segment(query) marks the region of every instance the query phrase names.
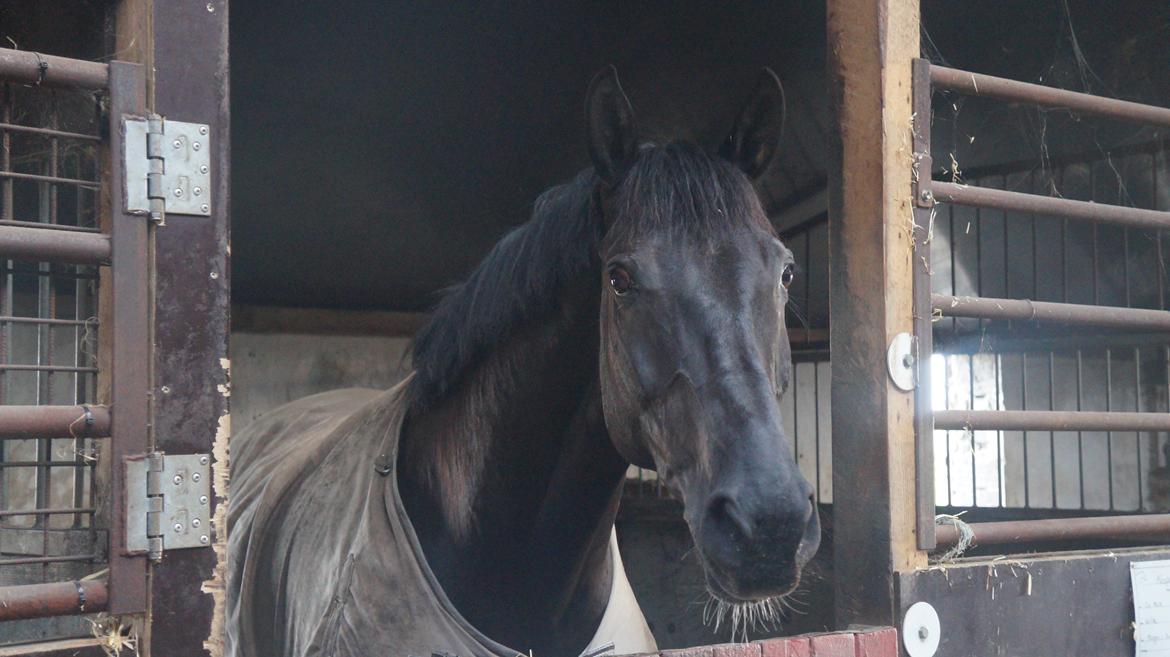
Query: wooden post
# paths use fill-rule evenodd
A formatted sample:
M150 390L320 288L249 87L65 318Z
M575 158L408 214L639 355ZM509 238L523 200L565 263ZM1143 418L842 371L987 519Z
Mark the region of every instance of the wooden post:
M829 93L837 124L829 186L830 245L832 266L831 303L835 585L837 626L851 624L896 625L895 573L925 566L925 553L916 550L914 394L896 389L887 373L886 350L896 333L913 331L912 298L912 62L919 52L919 0L828 0L828 65Z

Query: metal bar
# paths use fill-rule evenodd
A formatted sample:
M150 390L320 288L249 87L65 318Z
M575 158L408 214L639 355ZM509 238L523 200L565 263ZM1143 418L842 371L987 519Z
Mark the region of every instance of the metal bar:
M93 513L97 510L93 508L77 508L70 507L66 508L39 508L23 510L0 510L0 518L7 517L15 517L39 515L58 515L80 513Z
M18 259L44 260L48 261L95 265L109 262L112 250L110 239L104 235L58 231L52 231L44 229L9 226L0 226L0 257Z
M88 467L88 463L81 461L0 461L0 469L9 468L34 467L45 466L53 468L83 468Z
M934 311L946 316L1009 320L1023 320L1083 324L1137 330L1163 331L1170 330L1170 311L1044 302L1019 299L986 298L932 294L932 304Z
M1067 411L1041 411L939 410L934 413L934 425L936 430L992 430L1025 431L1170 431L1170 413L1133 412Z
M11 226L31 228L39 230L50 230L67 231L89 233L100 233L101 231L96 228L63 224L49 224L38 222L13 220L11 221L0 220L0 226Z
M98 370L94 367L62 366L58 366L27 364L0 364L0 370L15 371L58 372L73 372L96 373Z
M0 323L15 324L47 324L61 326L88 327L98 327L98 320L94 319L88 320L76 320L68 319L48 318L5 316L0 315Z
M88 437L105 437L110 435L111 419L110 409L102 406L13 406L0 406L0 439L53 438Z
M934 200L962 205L1062 217L1073 220L1102 222L1143 228L1170 229L1170 212L1159 211L1083 201L1004 190L972 186L942 181L931 181L930 186Z
M125 212L123 170L116 162L123 149L121 120L124 115L142 115L145 109L145 77L141 65L113 61L110 65L109 152L112 158L109 170L108 198L111 204L107 209L115 265L108 271L112 321L105 324L111 330L110 363L110 401L117 410L112 417L110 452L111 461L109 554L110 612L118 614L145 612L148 608L148 564L146 555L129 555L126 550L125 503L125 462L127 457L150 452L149 393L151 349L149 292L152 278L149 255L150 234L147 220Z
M91 141L101 141L101 136L59 130L57 129L29 126L15 124L5 121L0 121L0 131L27 133L71 139Z
M1170 540L1170 514L1150 514L1146 515L1111 516L975 523L968 525L974 532L973 545L994 545L1082 540L1142 540L1161 541ZM951 524L937 527L937 542L939 548L954 546L959 540L959 530Z
M0 178L5 178L15 180L22 180L36 182L73 185L89 189L100 189L100 182L79 179L62 177L53 175L32 174L12 171L0 171Z
M934 217L934 208L914 206L913 291L913 330L917 342L916 367L917 383L915 395L915 492L917 549L930 550L935 547L935 532L936 496L934 482L934 430L931 411L932 406L931 359L933 351L933 330L931 296L930 248ZM912 79L914 115L912 131L915 180L930 181L932 162L930 150L932 117L931 113L930 64L927 60L917 59L913 62ZM921 192L913 190L916 199Z
M96 554L76 554L72 555L7 558L0 560L0 567L23 565L44 564L74 562L94 562L100 560L100 555Z
M100 612L106 609L108 598L108 589L105 580L88 580L84 581L60 582L55 583L0 587L0 621L6 621L75 614Z
M34 52L0 48L0 79L24 84L43 85L99 90L105 88L109 79L109 66L105 64L42 54Z
M1126 121L1155 126L1170 127L1170 109L1076 92L933 65L930 68L930 77L935 88L953 91L968 95L986 97L1012 102L1017 102L1071 110Z

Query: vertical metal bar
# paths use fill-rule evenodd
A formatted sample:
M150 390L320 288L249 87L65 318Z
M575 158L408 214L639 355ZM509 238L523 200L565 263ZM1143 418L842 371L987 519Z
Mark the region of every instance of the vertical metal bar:
M976 430L968 428L967 430L970 446L971 456L971 479L972 494L971 507L979 506L978 501L978 490L977 453ZM967 408L971 410L975 410L974 404L975 398L975 393L974 354L968 354L968 399Z
M1078 479L1078 490L1079 508L1085 509L1085 496L1084 457L1083 434L1081 431L1077 431L1077 435ZM1079 411L1083 410L1083 358L1081 349L1076 349L1076 366L1077 370L1076 379L1076 410Z
M1057 474L1055 460L1055 432L1049 431L1050 453L1050 476L1052 508L1057 508L1057 484L1056 486ZM1050 351L1048 353L1049 379L1048 383L1049 399L1049 410L1056 410L1054 390L1055 390L1055 367L1054 352Z
M1028 431L1023 431L1021 435L1021 439L1023 443L1022 457L1024 488L1024 508L1030 508L1030 486L1028 452ZM1021 359L1021 410L1028 410L1027 356L1027 351L1022 351L1020 355Z
M916 206L914 210L914 245L912 269L913 319L917 350L916 361L917 386L915 392L915 427L916 543L919 550L932 550L936 547L935 528L936 502L934 463L934 433L931 362L933 353L933 314L931 302L931 241L936 208ZM928 184L932 177L931 138L931 105L932 95L929 77L930 61L919 59L913 63L912 86L914 109L912 134L914 165L917 169L918 189L911 191L920 199L924 183Z
M811 229L804 231L805 244L804 253L804 293L805 335L805 340L806 346L811 340L811 321L811 282L812 278L811 271Z
M13 220L14 180L10 178L0 178L0 216L0 220L9 221ZM0 130L0 171L6 172L12 171L11 147L11 133L7 130ZM2 116L4 124L11 124L13 101L11 84L3 83L3 103Z
M1112 432L1106 432L1107 444L1107 457L1108 475L1107 480L1109 489L1108 492L1109 510L1115 510L1114 493L1113 470L1113 436ZM1112 411L1112 364L1111 349L1106 348L1105 352L1106 368L1105 372L1106 386L1105 393L1106 411Z
M814 439L813 454L815 478L814 489L816 493L814 499L819 499L820 491L820 441L821 437L820 428L819 395L819 368L814 360L812 364L813 378L813 417L814 429L813 433Z
M1003 468L1004 454L1003 450L1004 436L1004 431L996 430L996 479L997 505L1001 508L1005 506L1005 487L1003 479ZM1002 393L1000 384L1001 372L1001 354L994 354L995 410L1006 410L1001 406ZM1007 258L1005 250L1005 263Z
M1142 457L1142 433L1138 432L1136 436L1137 446L1138 476L1138 511L1143 510L1145 504L1144 483L1144 471ZM1135 346L1134 349L1135 376L1134 380L1135 388L1135 412L1142 412L1142 397L1141 370L1140 347Z
M128 456L147 453L151 447L148 434L149 354L149 295L148 226L145 219L125 212L123 172L119 162L123 147L122 116L130 114L143 114L145 109L144 77L141 66L115 61L109 67L109 157L108 197L114 205L109 209L112 252L112 264L109 272L112 314L112 322L102 321L103 330L111 332L110 400L114 409L112 420L110 449L111 459L110 597L109 608L112 614L145 612L147 608L147 556L127 554L125 542L125 463Z

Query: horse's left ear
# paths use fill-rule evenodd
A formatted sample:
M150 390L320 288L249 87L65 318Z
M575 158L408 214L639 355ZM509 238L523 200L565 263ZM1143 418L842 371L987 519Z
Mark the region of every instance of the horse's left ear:
M601 70L592 80L587 95L586 110L589 151L596 172L602 179L612 185L636 155L637 128L633 109L619 82L616 69L611 65Z
M783 129L785 108L783 88L776 74L765 66L762 70L753 94L739 115L730 133L720 148L720 155L738 165L750 178L754 179L764 172L777 150Z

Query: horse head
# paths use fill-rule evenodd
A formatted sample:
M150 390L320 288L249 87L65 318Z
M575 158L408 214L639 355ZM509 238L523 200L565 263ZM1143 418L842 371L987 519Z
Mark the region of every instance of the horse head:
M751 181L765 170L777 148L783 119L783 94L777 77L767 69L716 157L691 144L639 145L634 112L611 66L596 75L587 98L589 150L600 181L593 200L605 227L598 254L601 263L600 370L603 412L610 437L618 451L635 465L655 469L666 485L680 496L711 594L732 604L753 603L792 591L819 543L820 529L811 487L799 471L784 433L780 402L793 371L784 314L794 270L793 255L775 235Z

